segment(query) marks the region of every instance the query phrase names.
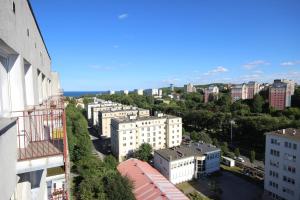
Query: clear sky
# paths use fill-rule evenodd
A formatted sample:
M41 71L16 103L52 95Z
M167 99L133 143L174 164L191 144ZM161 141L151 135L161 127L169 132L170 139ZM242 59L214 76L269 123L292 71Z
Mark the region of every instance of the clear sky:
M63 88L67 91L73 91L94 90L98 91L156 87L167 86L171 83L180 86L188 82L196 84L219 82L230 82L234 83L252 80L263 82L270 81L275 78L288 78L300 81L300 0L166 0L41 0L31 0L32 5L52 59L53 70L60 72Z

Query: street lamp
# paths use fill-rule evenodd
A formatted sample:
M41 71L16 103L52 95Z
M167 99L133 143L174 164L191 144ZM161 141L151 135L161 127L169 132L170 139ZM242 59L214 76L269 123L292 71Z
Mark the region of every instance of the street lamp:
M233 131L233 126L235 123L235 121L234 120L230 120L231 128L231 145L232 145Z

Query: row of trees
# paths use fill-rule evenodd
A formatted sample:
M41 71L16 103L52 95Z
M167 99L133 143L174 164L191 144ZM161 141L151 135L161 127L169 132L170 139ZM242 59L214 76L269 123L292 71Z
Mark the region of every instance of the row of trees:
M116 168L117 166L117 160L112 156L108 156L102 161L92 154L92 144L89 136L87 122L80 110L72 103L66 107L67 129L70 158L73 164L72 171L75 174L73 192L74 199L78 199L90 200L99 199L103 200L108 199L123 200L131 200L135 199L132 190L132 184L127 178L120 175Z

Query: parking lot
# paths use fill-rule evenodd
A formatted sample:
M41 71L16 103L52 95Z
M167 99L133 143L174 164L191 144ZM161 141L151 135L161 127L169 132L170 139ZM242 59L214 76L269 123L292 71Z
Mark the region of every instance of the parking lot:
M189 182L190 187L213 199L232 200L241 200L239 199L248 200L256 200L261 199L263 192L263 186L259 184L256 184L253 182L248 181L227 171L223 171L218 175L207 177L200 178L199 180ZM193 190L190 188L186 188L187 193L188 192Z

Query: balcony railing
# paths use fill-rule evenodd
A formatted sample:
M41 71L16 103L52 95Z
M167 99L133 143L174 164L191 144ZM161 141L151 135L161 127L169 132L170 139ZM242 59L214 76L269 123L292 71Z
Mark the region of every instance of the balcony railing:
M18 113L17 128L18 161L44 157L58 155L64 155L64 144L66 140L65 124L64 109L57 108L51 109L43 109L39 110L25 111Z
M67 200L68 198L68 196L66 190L62 189L57 189L53 191L49 197L50 200Z

